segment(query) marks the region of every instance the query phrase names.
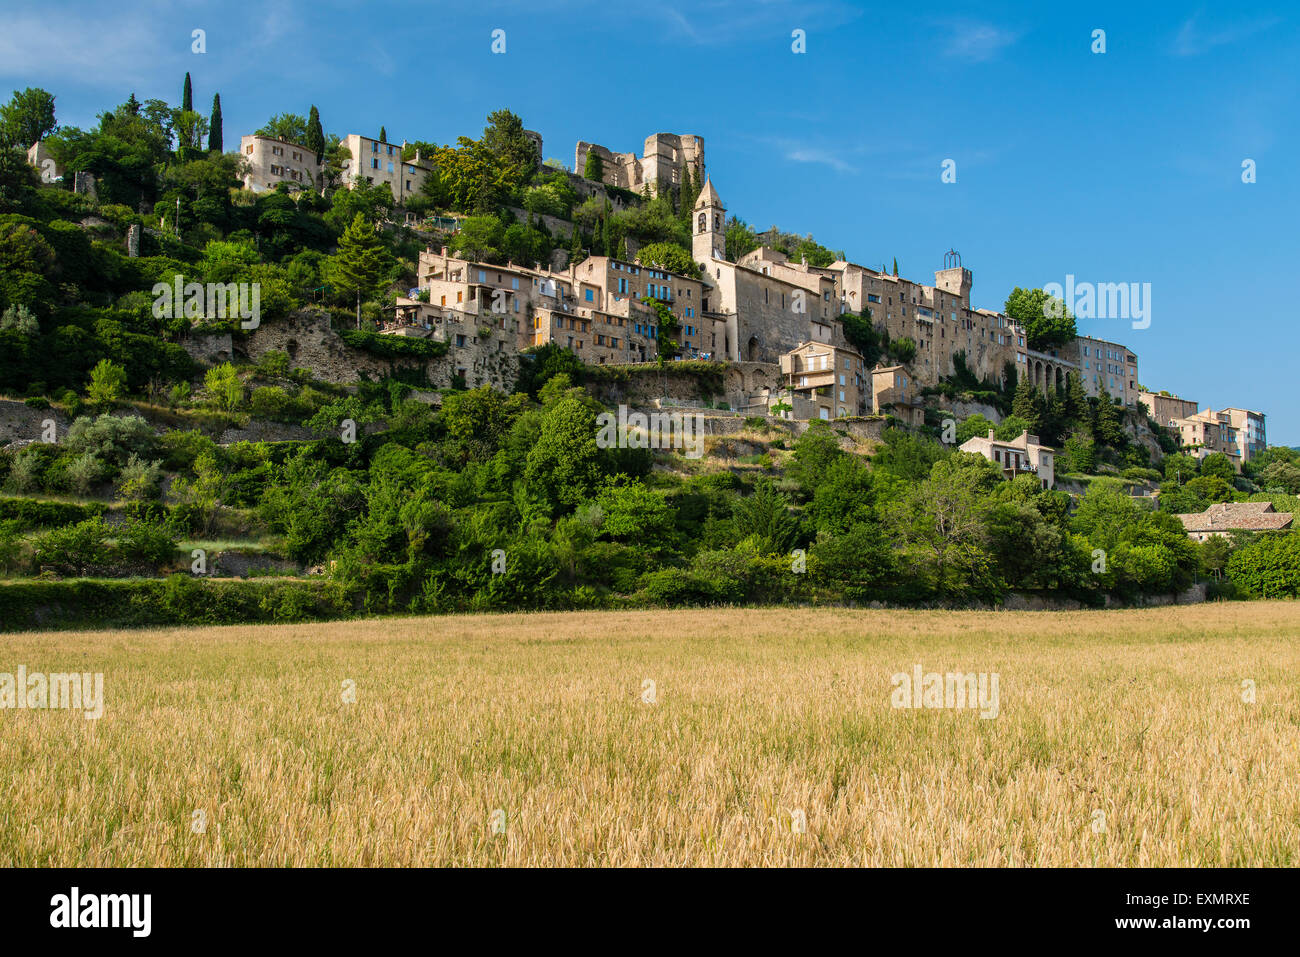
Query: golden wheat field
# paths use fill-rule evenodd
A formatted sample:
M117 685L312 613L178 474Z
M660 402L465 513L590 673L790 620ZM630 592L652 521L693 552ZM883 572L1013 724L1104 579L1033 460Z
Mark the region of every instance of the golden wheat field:
M97 721L67 710L0 710L0 863L23 866L468 865L1068 865L1297 865L1300 850L1300 604L1238 603L1128 611L1045 613L770 609L532 614L120 632L28 633L4 636L0 672L103 672L105 711ZM894 708L892 674L935 670L999 675L999 715L985 720L975 710Z

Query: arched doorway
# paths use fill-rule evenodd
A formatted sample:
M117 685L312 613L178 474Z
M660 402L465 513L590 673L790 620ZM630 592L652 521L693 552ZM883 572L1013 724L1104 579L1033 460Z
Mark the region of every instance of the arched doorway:
M751 336L746 347L746 360L753 362L759 361L759 342L756 336Z

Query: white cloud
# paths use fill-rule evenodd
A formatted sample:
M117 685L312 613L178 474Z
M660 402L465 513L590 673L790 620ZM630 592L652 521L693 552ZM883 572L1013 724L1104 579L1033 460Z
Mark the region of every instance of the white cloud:
M1199 12L1182 24L1173 42L1172 51L1175 56L1197 56L1208 52L1217 47L1238 42L1281 22L1276 17L1237 23L1218 22L1204 26L1198 22L1201 16Z
M1020 34L986 23L968 20L950 20L941 25L949 31L944 50L945 56L975 62L985 62L995 59L1002 51L1016 42Z
M825 165L841 172L856 172L855 168L836 153L825 149L804 147L796 147L786 150L785 155L786 159L794 162Z

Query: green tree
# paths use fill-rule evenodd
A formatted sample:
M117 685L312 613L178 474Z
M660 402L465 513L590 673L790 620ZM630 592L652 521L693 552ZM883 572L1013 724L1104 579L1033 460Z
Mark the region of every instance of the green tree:
M205 388L213 400L222 408L232 412L242 403L244 392L243 385L234 366L228 362L209 369L205 375Z
M1278 534L1265 534L1237 550L1227 562L1227 577L1243 591L1252 597L1275 598L1300 598L1300 535L1290 532Z
M744 220L733 216L728 219L725 231L724 255L729 262L736 262L743 256L757 248L760 244L757 234Z
M393 264L392 258L371 225L362 214L357 213L339 241L338 251L328 262L326 269L330 281L337 291L355 294L357 328L361 327L361 304L364 298L371 298L377 295L389 277Z
M596 443L597 430L595 414L589 406L574 397L565 397L557 401L543 413L540 432L534 445L527 455L524 476L525 487L554 514L559 511L569 511L589 498L602 477L602 454Z
M55 96L42 89L29 87L22 91L14 91L12 97L8 103L0 107L0 146L26 149L57 129L55 114Z
M887 513L898 536L907 544L912 561L937 594L946 598L964 598L969 595L987 596L994 588L992 572L993 557L990 551L985 517L988 506L985 495L1000 482L999 469L981 455L959 452L934 464L930 476L890 504Z
M507 191L514 192L520 190L529 180L540 162L535 143L527 135L520 118L508 109L500 109L489 113L481 139L482 145L492 157Z
M459 229L452 244L455 252L467 259L485 262L496 262L501 260L505 234L501 220L495 215L470 216L461 221Z
M186 72L183 85L181 110L187 112L193 112L193 102L191 76L189 72Z
M694 277L698 277L698 267L688 250L674 243L659 242L646 245L639 250L636 257L638 263L644 266L656 268L683 275Z
M318 163L323 161L326 148L326 141L318 109L313 103L310 109L307 124L304 145L307 149L315 153Z
M123 397L126 383L126 372L123 367L107 359L101 359L91 372L90 379L87 388L87 396L91 403L102 408L109 408Z
M1023 378L1018 383L1013 397L1012 412L1016 418L1028 424L1029 431L1039 434L1046 417L1046 402L1042 392L1031 383L1028 378Z
M1094 436L1101 443L1113 449L1122 449L1127 443L1127 436L1124 431L1121 411L1109 394L1104 389L1097 404L1094 428Z
M223 123L220 96L218 92L214 97L209 122L209 139L208 148L210 152L223 152L224 148L223 129Z
M1030 348L1041 351L1056 346L1063 346L1076 337L1077 333L1075 319L1061 299L1051 296L1041 289L1024 289L1017 286L1008 297L1004 305L1004 313L1018 322L1025 330L1027 343Z
M1231 487L1236 476L1236 471L1230 459L1224 453L1212 453L1204 458L1201 463L1201 472L1202 476L1216 477L1221 479Z
M587 155L585 160L583 174L585 179L596 182L603 182L603 162L601 158L594 150L590 150Z
M307 134L307 120L300 115L289 113L273 115L265 125L256 131L256 135L269 137L295 144L303 144Z
M733 507L733 519L737 534L743 539L751 537L763 552L781 554L790 548L798 531L798 521L789 510L787 498L778 491L770 480L759 481L752 494L739 500Z

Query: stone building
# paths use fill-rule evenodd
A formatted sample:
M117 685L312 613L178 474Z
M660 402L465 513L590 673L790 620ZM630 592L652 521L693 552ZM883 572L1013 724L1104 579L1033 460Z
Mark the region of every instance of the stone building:
M304 146L275 138L253 134L241 136L240 151L244 164L244 188L257 192L271 190L283 181L298 189L319 189L320 166L315 153Z
M846 347L834 302L834 280L819 271L791 265L783 257L759 250L744 258L744 264L725 261L726 212L711 181L706 181L693 210L693 256L702 269L705 285L702 313L719 321L725 330L718 356L734 361L778 362L780 357L808 341Z
M1138 361L1135 353L1122 344L1087 336L1079 336L1070 345L1071 359L1077 364L1083 387L1090 397L1099 397L1104 393L1125 407L1135 407L1140 398L1141 393L1138 387Z
M1289 530L1292 524L1293 513L1278 513L1271 502L1236 502L1232 503L1216 503L1201 513L1181 514L1177 516L1184 526L1189 537L1202 543L1213 537L1228 536L1232 531L1260 532Z
M1198 402L1166 394L1141 391L1138 395L1139 400L1146 405L1152 418L1159 424L1176 432L1185 451L1199 458L1216 453L1226 454L1237 469L1265 450L1267 445L1264 413L1234 407L1216 411L1208 407L1200 410Z
M459 310L488 324L510 319L518 333L517 346L522 349L553 343L574 351L583 361L595 364L653 361L658 355L659 313L642 298L651 297L667 305L680 327L675 339L684 358L712 359L725 331L718 322L703 315L703 283L698 279L604 256L591 257L561 270L537 264L532 267L481 263L456 257L444 247L438 254L428 249L418 257L417 280L431 306Z
M780 366L787 392L792 397L793 419L821 418L826 420L860 414L866 381L863 357L849 348L839 348L825 343L805 341L780 357Z
M1248 462L1266 450L1267 446L1265 424L1265 413L1237 408L1229 408L1222 411L1228 416L1229 425L1237 432L1238 447L1242 462Z
M404 147L351 133L343 142L351 158L344 161L342 175L343 183L350 187L362 180L375 184L382 183L389 186L396 202L400 205L409 197L419 192L425 180L434 170L430 163L422 159L418 150L412 159L403 161L402 154Z
M871 373L871 412L880 415L889 414L911 426L924 425L924 405L910 372L903 365L877 366Z
M605 184L641 193L646 186L652 194L658 194L663 188L681 185L686 168L691 168L696 182L704 180L704 142L702 137L690 134L656 133L646 138L641 156L631 153L617 153L597 144L579 141L575 149L575 173L583 174L589 152L600 157L602 164L602 180Z
M1147 406L1149 415L1160 425L1168 427L1176 427L1175 420L1189 417L1198 411L1199 405L1195 400L1188 400L1165 393L1155 393L1148 391L1139 391L1138 400Z
M54 157L44 139L39 139L26 152L28 164L35 168L43 182L52 183L61 181L64 174L64 169Z
M1024 432L1014 440L1004 441L996 439L994 430L989 430L987 437L973 437L959 447L961 451L980 454L1000 467L1005 478L1011 480L1021 474L1032 474L1036 476L1045 490L1054 486L1054 453L1051 447L1040 444L1037 436Z

